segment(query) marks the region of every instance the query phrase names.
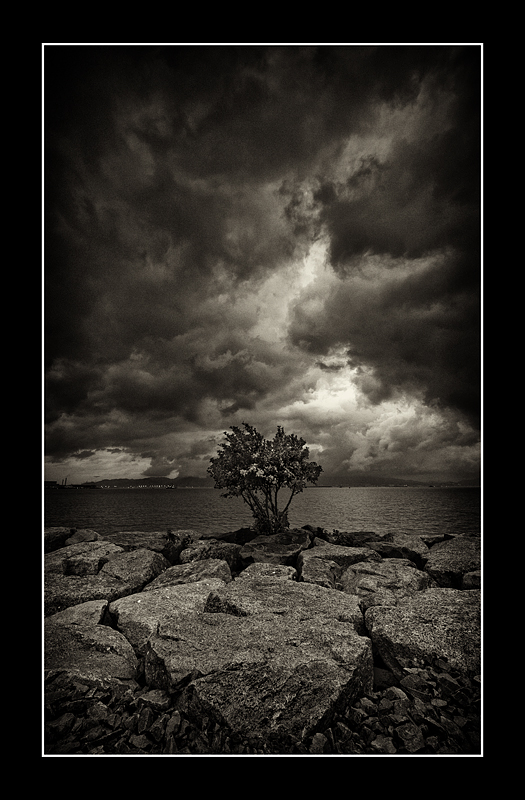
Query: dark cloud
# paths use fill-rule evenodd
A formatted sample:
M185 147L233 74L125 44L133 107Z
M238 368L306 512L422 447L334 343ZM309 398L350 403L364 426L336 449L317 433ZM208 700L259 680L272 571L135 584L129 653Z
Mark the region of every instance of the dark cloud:
M364 397L377 404L404 393L432 407L457 410L473 421L479 411L479 356L480 48L473 46L76 45L44 47L44 334L46 422L46 454L54 460L89 451L149 461L148 475L198 467L215 441L215 431L247 414L270 434L283 415L293 420L297 403L309 411L296 420L322 440L312 401L320 378L339 380L350 363L354 382ZM311 256L317 246L325 255Z
M417 139L400 135L394 125L391 144L383 159L371 153L360 158L347 178L322 182L313 197L318 208L316 224L328 230L330 263L341 280L334 285L321 304L297 306L291 332L293 342L321 355L333 346L346 345L350 364L359 368L359 384L367 396L376 404L401 391L420 393L427 403L459 409L476 425L480 422L480 150L479 67L476 50L450 52L449 70L444 73L441 59L418 86L420 119ZM309 294L318 293L318 287L309 287Z
M350 364L357 369L357 384L374 404L404 393L422 397L427 403L445 407L450 406L465 414L472 424L479 424L480 402L480 301L472 287L462 288L455 283L454 257L445 254L416 262L389 263L369 272L362 272L353 278L336 279L325 296L319 301L320 292L313 287L308 291L315 293L316 302L311 311L306 297L297 304L290 334L297 345L315 354L328 353L332 347L344 346Z
M331 245L331 261L335 269L342 270L356 257L369 252L399 257L416 258L443 247L466 248L477 244L479 233L479 174L473 167L473 155L478 157L477 164L479 168L479 140L473 142L472 151L463 154L458 132L447 132L442 135L436 134L424 145L402 141L395 143L384 164L369 156L349 178L344 186L336 190L331 184L321 186L315 196L322 207L320 215L329 230Z

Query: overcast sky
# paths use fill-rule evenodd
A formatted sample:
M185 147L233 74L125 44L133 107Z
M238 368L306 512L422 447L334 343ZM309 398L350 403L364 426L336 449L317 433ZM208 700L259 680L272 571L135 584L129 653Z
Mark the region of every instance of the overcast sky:
M226 430L246 421L271 438L279 425L305 439L326 483L358 472L424 480L476 478L480 468L481 322L481 147L482 45L350 44L308 45L43 45L43 159L45 479L74 482L119 477L203 475Z

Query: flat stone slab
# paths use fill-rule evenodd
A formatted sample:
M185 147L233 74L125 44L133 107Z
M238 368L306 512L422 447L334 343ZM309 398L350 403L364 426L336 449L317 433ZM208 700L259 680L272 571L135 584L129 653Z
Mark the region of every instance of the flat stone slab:
M365 611L365 624L374 645L385 663L397 677L402 677L405 669L420 660L428 664L438 658L445 658L451 666L460 670L478 673L481 667L481 594L479 590L459 590L448 588L433 588L419 592L396 606L372 606Z

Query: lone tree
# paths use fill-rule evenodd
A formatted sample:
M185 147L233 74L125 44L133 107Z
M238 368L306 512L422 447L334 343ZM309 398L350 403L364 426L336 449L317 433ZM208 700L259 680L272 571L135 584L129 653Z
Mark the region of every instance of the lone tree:
M262 534L275 534L289 527L287 513L293 497L304 490L307 483L316 483L323 468L314 462L309 462L309 451L304 440L292 434L286 435L283 428L279 426L273 440L267 440L252 426L243 422L244 431L237 427L230 427L231 433L225 433L227 442L220 445L217 457L212 459L207 471L215 481L215 488L224 489L223 497L241 497L250 508L254 517L256 530ZM283 489L289 490L289 496L285 496L284 506L279 511L278 494Z

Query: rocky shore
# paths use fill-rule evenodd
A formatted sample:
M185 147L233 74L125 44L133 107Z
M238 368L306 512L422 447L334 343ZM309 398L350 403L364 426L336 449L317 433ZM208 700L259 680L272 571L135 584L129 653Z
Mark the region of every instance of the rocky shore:
M192 531L120 532L102 537L94 531L47 528L44 537L44 619L43 755L185 755L189 756L266 755L315 756L482 755L480 588L480 541L479 537L380 535L372 532L341 532L306 526L273 537L258 537L249 529L199 538Z

